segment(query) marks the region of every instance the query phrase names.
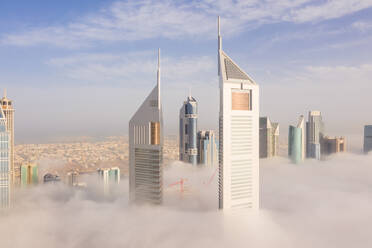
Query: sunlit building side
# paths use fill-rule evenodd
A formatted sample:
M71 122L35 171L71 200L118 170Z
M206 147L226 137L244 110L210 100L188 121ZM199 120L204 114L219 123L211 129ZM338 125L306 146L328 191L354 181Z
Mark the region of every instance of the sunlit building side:
M224 210L245 209L259 209L259 87L222 49L222 42L220 31L219 18L218 20L218 70L220 90L219 134L219 208Z
M159 49L158 60L157 84L149 95L131 119L129 123L129 178L130 198L131 202L139 202L161 204L163 199L163 170L162 166L163 158L163 124L162 109L160 93L160 51Z
M101 168L97 170L100 179L103 184L104 195L110 193L110 189L111 185L120 183L120 169L117 167L114 167L110 168Z

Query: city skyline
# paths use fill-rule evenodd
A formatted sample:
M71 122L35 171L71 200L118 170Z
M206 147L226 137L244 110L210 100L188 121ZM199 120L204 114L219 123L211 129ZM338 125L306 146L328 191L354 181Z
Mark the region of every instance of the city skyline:
M128 134L126 124L140 101L139 95L145 96L141 89L151 89L150 82L156 68L154 44L164 48L164 104L165 132L175 135L178 131L178 122L174 117L179 110L175 103L187 96L187 89L192 86L195 97L200 100L199 121L200 129L217 129L218 111L218 90L214 91L212 87L218 83L214 76L215 64L213 20L219 13L226 22L225 38L231 45L227 50L243 68L249 68L251 75L260 82L263 90L261 101L262 116L268 115L286 127L294 117L311 109L319 109L327 117L326 121L332 136L340 133L347 135L362 135L362 126L372 122L372 117L361 114L367 111L368 93L372 87L369 82L372 72L372 62L368 53L371 48L371 5L365 0L363 4L353 0L351 5L345 1L316 2L308 1L286 5L275 4L267 12L267 5L254 3L242 6L237 2L224 1L225 5L203 1L198 6L193 0L180 3L169 3L163 0L156 3L144 1L132 6L128 1L95 1L83 2L78 5L71 0L61 4L43 4L39 1L33 2L18 0L18 4L2 3L0 27L0 51L3 55L0 61L0 72L1 90L8 87L8 94L11 99L17 98L15 105L17 112L15 123L17 132L16 143L41 142L64 136L104 136ZM158 21L144 24L141 11L152 5L156 6L148 12L148 17ZM96 111L104 113L107 119L118 118L114 124L95 119ZM334 96L329 104L329 98L336 95L348 95L350 102ZM92 29L96 20L104 20L96 29ZM341 108L351 113L347 118L340 112ZM54 118L48 118L58 108L60 114ZM43 108L29 108L30 103ZM245 16L246 12L262 14ZM158 13L162 13L165 18L156 18ZM131 36L119 35L114 37L113 33L127 34ZM123 110L127 115L116 115ZM134 17L129 23L128 15ZM100 103L104 96L106 104ZM110 125L102 130L101 125ZM38 122L38 125L24 124ZM277 102L282 103L278 110ZM321 12L326 7L327 13ZM133 30L131 26L140 28ZM127 100L134 103L128 105ZM131 82L136 82L134 88ZM139 79L137 69L141 75Z

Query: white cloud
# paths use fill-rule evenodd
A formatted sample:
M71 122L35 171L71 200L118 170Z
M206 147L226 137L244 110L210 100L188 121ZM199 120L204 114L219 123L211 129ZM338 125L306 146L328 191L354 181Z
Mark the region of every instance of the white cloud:
M168 0L155 1L151 0L145 0L137 1L130 0L116 2L106 8L77 20L72 21L64 26L37 27L21 32L16 32L3 35L0 43L21 46L44 44L70 48L93 45L94 42L127 41L140 40L156 38L181 39L186 38L210 38L215 37L216 29L216 16L221 15L223 19L223 33L227 35L235 34L264 23L275 23L284 21L295 22L311 22L341 17L372 6L372 0L339 0L320 2L315 2L308 0L289 1L291 0L246 1L222 0L216 1L206 0L202 1L176 2Z
M363 32L367 31L372 30L372 22L361 21L357 21L352 24L353 27Z
M148 206L136 207L128 204L128 179L122 180L122 186L114 200L104 201L91 191L72 190L65 187L50 187L43 185L35 188L17 191L17 201L14 209L0 216L0 232L3 238L1 248L20 247L51 247L56 248L65 247L78 248L119 247L216 247L285 247L322 248L371 247L372 243L370 232L372 225L372 201L370 176L372 172L370 164L371 156L340 154L326 161L320 162L309 160L300 165L288 164L288 160L283 158L261 161L261 209L259 214L232 217L224 216L217 209L217 178L215 177L211 185L204 184L214 174L214 169L206 169L190 168L189 165L174 164L164 172L165 181L164 186L165 201L163 206L154 207ZM178 187L167 187L170 183L180 180L181 177L186 179L185 192L181 198Z

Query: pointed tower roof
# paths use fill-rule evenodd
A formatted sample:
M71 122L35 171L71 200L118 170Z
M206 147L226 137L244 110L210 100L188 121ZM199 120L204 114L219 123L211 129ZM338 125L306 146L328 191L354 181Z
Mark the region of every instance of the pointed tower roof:
M234 80L241 81L243 80L253 84L256 84L253 79L236 64L222 49L222 40L220 32L220 17L218 17L218 56L219 68L218 73L219 71L219 76L222 76L224 80Z
M160 110L161 106L161 102L160 89L160 72L161 74L160 67L160 48L158 48L158 61L157 76L157 82L158 98L158 107Z

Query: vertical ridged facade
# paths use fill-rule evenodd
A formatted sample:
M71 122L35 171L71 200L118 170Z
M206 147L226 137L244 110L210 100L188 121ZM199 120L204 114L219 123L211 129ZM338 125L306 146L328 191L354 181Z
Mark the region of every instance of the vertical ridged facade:
M235 209L259 209L259 87L222 49L222 42L219 30L218 35L218 69L220 89L219 137L220 139L219 146L219 208L224 210ZM218 31L220 25L218 20Z
M19 182L19 170L16 170L15 165L15 161L14 140L14 113L15 111L12 100L11 100L7 98L6 90L5 89L3 98L1 100L1 104L6 122L6 129L9 133L10 137L9 138L9 146L10 150L9 155L10 165L9 163L11 182L13 184L18 184Z
M179 133L180 137L179 150L179 156L180 160L195 165L197 164L197 158L198 154L197 145L197 117L198 119L197 101L192 96L188 96L187 100L183 104L180 110L180 128Z
M129 176L130 198L131 202L148 203L161 204L163 199L163 171L162 167L163 155L163 125L162 108L160 94L160 51L159 49L158 60L157 85L155 87L131 119L129 123L129 156L130 160L129 167Z
M7 122L1 106L0 108L0 208L8 208L10 205L11 182L10 159L10 137L11 137L10 133L7 129Z

